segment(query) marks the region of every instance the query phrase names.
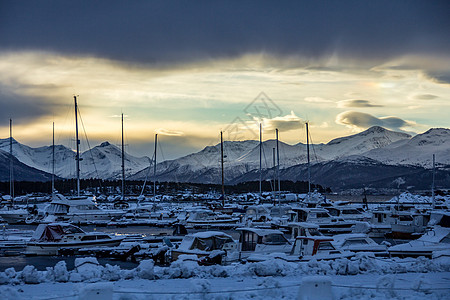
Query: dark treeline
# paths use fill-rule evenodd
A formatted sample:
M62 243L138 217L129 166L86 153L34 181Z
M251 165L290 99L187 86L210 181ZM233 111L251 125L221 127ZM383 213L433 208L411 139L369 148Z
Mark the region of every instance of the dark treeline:
M204 193L210 192L217 193L221 193L221 185L215 184L189 183L167 182L157 182L156 186L158 194L176 194L181 192ZM81 190L96 194L103 194L107 195L120 193L121 185L123 183L119 180L81 179L80 184ZM40 193L49 194L51 191L51 182L37 182L19 181L14 183L14 191L16 196L23 195L30 193ZM231 185L226 185L225 190L226 194L251 192L255 193L259 192L259 181L252 181ZM287 181L283 180L280 185L282 191L296 193L305 193L309 190L307 182L301 181ZM59 180L55 181L55 189L59 192L65 194L76 194L76 179L68 179L66 180ZM137 195L141 194L144 181L127 181L125 193L128 195ZM9 182L0 182L0 193L4 195L9 194L10 187ZM267 181L263 181L262 186L262 192L272 192L273 182ZM331 192L330 188L323 188L321 185L311 184L311 190L316 190L320 192ZM153 182L147 182L144 192L145 196L153 194Z

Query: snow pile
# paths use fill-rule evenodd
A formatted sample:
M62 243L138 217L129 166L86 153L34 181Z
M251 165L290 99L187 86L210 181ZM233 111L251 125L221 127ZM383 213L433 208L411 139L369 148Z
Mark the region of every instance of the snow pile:
M431 197L426 196L416 195L406 192L405 192L397 196L396 196L386 202L389 203L409 203L422 204L426 204L431 203Z
M382 259L366 253L357 255L350 259L340 259L329 261L322 261L312 260L308 262L289 262L280 257L275 257L267 261L254 263L227 265L199 266L197 261L186 255L168 267L157 267L152 260L144 260L133 270L123 270L116 266L107 265L102 267L95 257L77 258L75 262L75 270L68 271L64 261L60 261L53 268L49 267L44 271L39 271L33 266L26 266L22 271L16 272L12 267L0 273L0 284L34 284L46 282L88 282L111 281L134 279L151 279L196 278L267 277L303 276L320 275L342 275L375 274L383 275L403 273L444 272L450 272L450 258L444 257L433 260L422 257L402 259ZM423 288L424 283L417 283L417 289Z

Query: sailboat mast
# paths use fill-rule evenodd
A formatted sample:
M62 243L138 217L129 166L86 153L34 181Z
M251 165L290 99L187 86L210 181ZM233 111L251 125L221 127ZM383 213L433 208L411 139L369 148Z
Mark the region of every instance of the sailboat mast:
M308 122L305 123L306 127L307 145L307 157L308 175L308 199L310 198L311 188L311 180L310 163L310 158L309 141L309 126Z
M435 209L435 191L434 193L435 185L435 154L433 154L433 164L432 181L432 208Z
M273 170L274 168L273 177L274 175L273 180L272 193L273 199L273 203L275 206L276 196L276 162L276 155L275 153L276 149L274 148L272 148L273 160Z
M121 156L122 162L121 166L122 170L122 187L121 192L122 190L122 194L121 196L122 200L125 200L125 160L124 141L124 137L123 118L123 112L121 115Z
M12 134L12 119L10 119L10 140L9 138L10 144L9 150L10 154L10 191L11 201L11 205L14 206L14 181L13 162L13 154L12 145L13 141Z
M224 181L224 162L223 145L223 133L222 130L220 134L221 140L221 176L222 194L222 204L224 207L225 203L225 198Z
M280 179L280 175L279 168L280 164L279 157L279 142L278 129L276 129L276 140L277 164L277 170L276 168L278 190L278 199L280 203L281 199Z
M260 132L259 149L259 192L260 200L262 197L262 125L260 122L259 130L260 128Z
M54 184L55 166L55 137L54 139L55 133L55 125L53 121L52 139L52 197L54 194L55 188Z
M74 96L75 110L75 115L76 135L76 169L77 189L77 195L79 198L80 194L80 155L79 151L80 141L78 137L78 111L77 98L78 97Z
M153 185L153 201L156 201L156 173L157 155L157 134L155 134L155 142L154 157L154 161L153 166L154 164Z

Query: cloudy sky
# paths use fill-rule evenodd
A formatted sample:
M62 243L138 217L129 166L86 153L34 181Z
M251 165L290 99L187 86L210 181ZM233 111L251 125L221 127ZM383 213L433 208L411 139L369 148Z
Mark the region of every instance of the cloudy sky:
M305 141L304 122L309 120L313 142L324 142L378 125L397 131L420 133L432 127L450 127L450 1L381 0L373 1L91 1L24 1L2 0L0 4L0 125L1 138L9 135L9 118L13 118L15 139L32 146L49 145L51 141L52 122L55 122L57 142L72 147L74 133L73 96L77 94L83 124L92 147L105 140L118 144L120 140L120 114L124 113L127 148L131 154L151 156L154 134L158 132L164 158L174 158L219 142L219 131L224 130L226 140L257 139L258 124L263 123L265 140L274 138L274 129L279 127L281 140L292 144Z

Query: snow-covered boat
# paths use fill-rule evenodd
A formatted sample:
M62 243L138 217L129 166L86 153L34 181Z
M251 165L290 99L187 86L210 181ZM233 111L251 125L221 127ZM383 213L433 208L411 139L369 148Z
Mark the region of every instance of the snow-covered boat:
M207 231L203 232L200 232L193 234L186 235L183 239L178 248L174 248L171 252L172 260L177 260L180 255L194 255L199 258L211 255L215 250L215 252L219 251L236 252L237 248L237 243L233 240L231 236L222 232L216 231Z
M296 239L289 256L288 255L288 260L295 260L297 257L299 261L308 261L312 259L321 260L329 260L341 258L346 258L350 257L354 255L354 253L350 251L345 251L336 247L332 243L334 238L323 236L313 236L309 237L303 236L298 236Z
M352 234L346 234L334 235L332 243L337 249L340 249L355 252L372 252L378 256L384 256L388 254L387 250L388 246L383 244L378 244L366 234L360 233L354 233Z
M387 249L391 256L401 256L416 257L421 256L432 257L434 252L440 252L438 251L448 250L450 247L450 228L446 227L436 226L433 229L427 232L422 236L419 239L411 241L407 243L393 246Z
M54 194L53 198L49 205L45 210L45 217L42 222L46 223L51 222L59 222L86 223L98 221L108 221L114 218L119 218L124 214L124 210L110 209L100 209L91 197L76 197L69 199L60 194Z
M186 221L186 226L197 228L201 228L211 226L224 226L238 223L240 219L236 217L232 217L232 216L214 212L210 210L206 209L201 209L197 210L193 210L189 212L188 217Z
M366 221L370 219L371 218L371 214L369 213L363 212L359 210L355 207L352 207L347 205L345 206L334 206L326 207L326 208L331 216L343 218L345 220L362 221Z
M87 233L78 227L67 223L52 223L48 224L39 224L27 245L25 253L27 255L57 255L59 250L63 248L76 249L74 250L88 247L113 246L119 245L124 238L122 237L118 237L99 232L93 232Z
M345 251L336 247L332 244L333 238L321 235L319 236L297 236L293 245L288 253L277 252L269 253L256 253L247 257L247 261L252 262L257 262L277 258L292 262L309 261L313 259L320 260L330 260L342 258L346 258L354 256L354 253L350 251Z
M13 229L7 229L4 225L0 233L0 256L6 256L19 255L25 250L27 242L29 241L31 237L33 232L29 230Z
M291 251L292 245L284 235L281 231L277 230L270 229L250 228L239 228L236 230L240 231L239 248L239 254L241 259L249 257L251 255L255 254L283 253L288 253Z
M324 235L319 231L319 226L316 224L304 222L292 222L288 224L288 226L291 234L290 239L295 242L296 237L299 236L320 236Z
M4 209L0 210L0 218L1 218L9 224L19 224L23 223L24 224L26 219L30 216L30 214L28 210L23 208L6 208L8 209Z
M420 213L408 211L404 211L390 210L385 209L381 210L377 210L373 212L373 215L370 221L372 228L377 229L383 229L388 232L385 232L385 236L401 239L407 239L412 238L416 235L424 233L429 219L429 214Z
M290 213L290 222L303 222L314 223L319 225L319 229L322 233L327 234L350 233L352 229L351 228L355 223L355 221L344 220L343 218L337 217L333 217L329 214L327 210L323 208L315 208L293 207Z

